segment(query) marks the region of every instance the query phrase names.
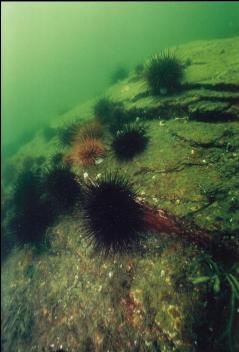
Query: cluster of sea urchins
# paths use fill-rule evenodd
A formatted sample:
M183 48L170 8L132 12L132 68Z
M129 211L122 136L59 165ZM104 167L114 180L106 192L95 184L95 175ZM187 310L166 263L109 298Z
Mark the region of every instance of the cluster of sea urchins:
M75 176L67 166L53 166L46 170L23 170L20 174L15 185L13 195L14 217L11 223L11 228L14 233L16 233L17 237L20 242L28 242L37 244L43 241L46 228L55 220L56 216L71 210L81 196L81 190L79 182L76 180Z
M179 59L175 55L169 53L162 53L158 55L154 55L149 61L145 73L145 77L152 94L157 95L170 93L175 91L179 89L182 81L183 75L183 67Z
M52 209L47 200L42 195L42 185L40 171L23 170L19 175L16 181L14 188L12 203L14 208L14 216L10 225L11 230L17 235L19 242L26 243L24 242L39 243L43 238L44 232L51 222L53 218Z

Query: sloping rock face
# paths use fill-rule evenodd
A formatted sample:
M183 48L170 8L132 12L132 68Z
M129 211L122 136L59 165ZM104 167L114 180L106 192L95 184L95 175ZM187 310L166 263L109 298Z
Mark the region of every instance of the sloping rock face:
M135 107L146 108L154 108L155 114L162 115L169 118L173 116L183 116L187 115L190 119L199 120L207 122L226 121L239 120L239 75L238 71L239 61L238 55L239 45L239 38L234 39L220 40L209 42L197 42L180 47L175 49L175 52L184 64L185 70L185 81L182 87L181 93L170 97L162 97L152 100L143 80L132 80L126 87L122 87L120 99L124 100L127 99ZM164 114L167 110L168 114ZM136 95L133 94L137 91Z
M161 233L146 234L138 250L106 258L99 255L84 238L85 231L80 210L76 209L73 215L62 216L48 230L46 236L48 246L36 249L31 246L14 246L3 263L2 274L2 348L4 352L18 351L121 352L174 352L225 352L238 350L237 302L238 290L238 260L222 251L215 256L192 243L169 237ZM123 103L125 108L147 124L150 142L144 153L134 158L132 162L118 162L110 150L101 163L87 167L77 166L73 169L83 182L86 172L93 181L108 170L119 170L130 178L139 192L140 199L152 207L165 209L183 223L189 221L205 230L223 246L238 248L239 218L239 54L239 37L222 40L200 41L181 46L175 49L185 66L185 78L181 91L174 95L151 97L143 77L132 75L127 79L113 86L106 92L112 99ZM8 219L11 214L10 201L16 173L24 166L30 168L34 165L48 167L52 156L70 151L60 149L56 136L46 141L41 130L33 140L21 148L17 154L11 158L3 175L3 236L9 244L12 240L7 230ZM66 122L78 117L83 123L93 115L94 100L72 110L57 118L52 126L56 128ZM106 127L104 142L111 146L111 137Z

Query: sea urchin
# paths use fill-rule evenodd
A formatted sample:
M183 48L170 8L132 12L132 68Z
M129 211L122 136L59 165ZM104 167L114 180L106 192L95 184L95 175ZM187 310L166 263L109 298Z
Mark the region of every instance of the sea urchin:
M12 200L14 208L14 216L11 222L11 229L17 236L19 241L23 243L28 242L36 244L42 242L46 228L47 228L53 219L52 209L49 203L42 196L42 186L40 173L36 171L23 170L19 175L14 186L13 198Z
M74 175L71 171L69 167L60 164L59 166L54 166L46 171L43 177L43 185L44 195L48 200L54 210L57 215L63 212L71 210L72 208L79 199L81 192L80 186Z
M75 145L71 153L66 157L66 161L72 162L77 164L81 164L83 166L89 166L95 164L96 160L101 157L104 156L105 152L105 148L101 140L93 138L86 138L80 143Z
M100 122L96 120L94 120L82 126L76 134L74 138L75 143L78 143L84 141L84 140L89 138L92 139L92 138L99 139L103 136L103 128Z
M165 94L168 92L172 92L176 90L180 87L183 76L183 68L181 63L177 57L172 54L168 53L166 54L164 53L154 56L150 59L145 73L146 79L151 90L154 95Z
M122 129L115 134L113 140L112 144L112 148L116 156L120 160L131 160L134 156L143 152L148 144L149 138L147 135L145 126L141 124L137 123L131 123L129 124L125 124Z
M80 124L77 120L75 121L70 122L72 123L66 124L62 127L60 127L57 129L57 133L59 142L59 145L63 147L67 147L71 145L74 141L74 139L79 130L80 126Z
M105 253L120 251L124 251L128 248L140 238L140 233L144 230L143 211L142 207L136 200L136 194L131 188L129 181L125 177L121 176L117 173L113 174L109 173L104 176L96 183L91 183L87 185L83 209L88 236L91 240L92 239L96 249L99 249Z

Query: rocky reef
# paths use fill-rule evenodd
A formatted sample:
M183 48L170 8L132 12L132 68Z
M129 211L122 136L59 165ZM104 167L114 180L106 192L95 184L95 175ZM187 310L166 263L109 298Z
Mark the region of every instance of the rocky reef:
M100 256L86 238L82 210L76 207L73 213L60 215L46 231L46 240L39 249L29 244L15 246L7 227L12 214L11 199L16 173L23 168L49 166L55 155L62 155L55 163L60 163L71 147L59 148L57 133L47 140L40 130L33 140L24 145L17 153L8 160L2 175L2 243L9 256L4 256L2 267L2 350L6 352L17 351L121 352L163 351L168 352L235 352L239 347L238 324L238 284L239 262L222 251L216 256L192 242L184 242L181 238L154 232L145 234L138 247L130 252L119 253L106 257ZM147 125L148 145L144 152L135 156L130 162L118 160L107 146L105 155L92 165L72 164L71 168L82 183L99 179L107 171L119 170L134 183L138 191L138 201L146 203L154 209L163 208L182 222L190 222L203 229L221 245L239 251L239 54L239 37L226 39L194 42L176 48L175 52L183 64L185 75L179 90L171 94L151 95L143 75L134 73L110 87L106 94L113 101L123 104L125 111ZM76 119L83 124L94 115L94 99L57 117L50 128L57 130ZM106 125L102 139L106 146L111 145L112 137Z

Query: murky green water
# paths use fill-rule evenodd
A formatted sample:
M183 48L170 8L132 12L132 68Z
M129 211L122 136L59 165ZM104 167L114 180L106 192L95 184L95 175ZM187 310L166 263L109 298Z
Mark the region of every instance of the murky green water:
M2 288L1 351L72 352L236 352L239 347L238 322L239 272L239 186L238 182L239 148L239 4L235 2L124 2L64 2L60 3L2 2L2 105L1 242Z
M2 2L2 38L3 102L3 142L9 143L26 131L41 122L45 122L54 117L60 112L101 93L109 84L112 71L119 63L130 69L152 54L165 48L195 40L225 37L239 34L238 21L239 13L238 4L231 2L190 4L186 3L127 3L74 3L49 4L33 3L10 4Z

